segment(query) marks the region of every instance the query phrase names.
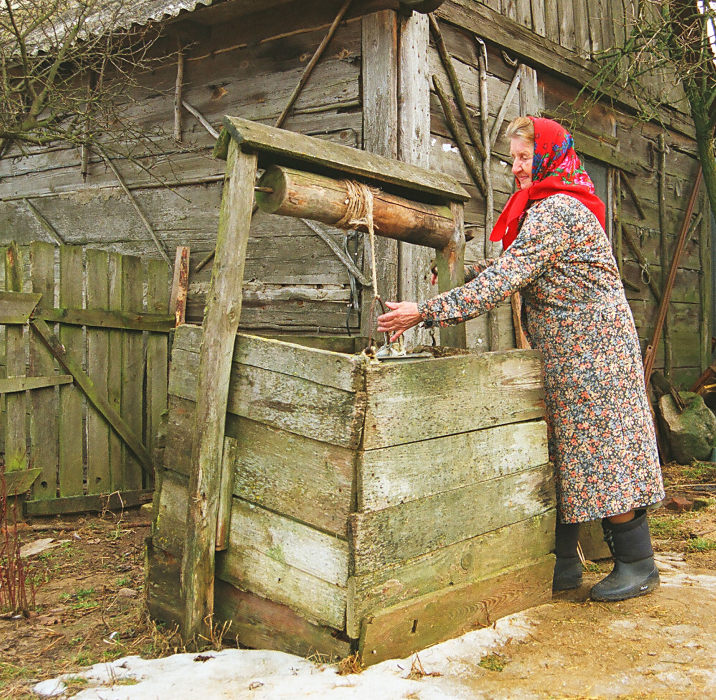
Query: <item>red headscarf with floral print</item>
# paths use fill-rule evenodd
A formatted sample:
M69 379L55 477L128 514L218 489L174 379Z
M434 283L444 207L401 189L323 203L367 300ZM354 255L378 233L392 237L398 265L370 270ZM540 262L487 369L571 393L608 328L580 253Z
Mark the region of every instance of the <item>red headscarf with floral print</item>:
M490 236L491 241L502 240L504 249L508 248L518 235L521 220L530 202L543 199L554 194L563 193L578 199L595 214L603 228L605 228L605 206L602 200L596 195L593 183L583 167L573 147L573 139L570 133L554 120L530 117L534 125L535 135L535 146L532 173L532 184L527 189L516 191L509 199L496 223Z

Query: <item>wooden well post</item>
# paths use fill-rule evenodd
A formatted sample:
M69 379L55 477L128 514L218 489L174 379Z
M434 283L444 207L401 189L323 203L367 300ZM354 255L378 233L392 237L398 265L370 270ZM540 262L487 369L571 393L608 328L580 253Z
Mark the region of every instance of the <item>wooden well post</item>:
M232 358L241 310L243 272L253 207L255 180L258 167L266 169L264 192L257 195L257 204L277 213L336 223L343 217L342 207L349 205L345 180L350 180L357 188L370 188L375 234L436 248L441 292L462 284L465 242L463 204L470 196L455 180L445 175L363 151L228 116L214 154L227 160L214 266L207 301L199 359L198 388L187 504L186 536L181 567L184 640L190 640L210 626L213 616L215 551L226 547L226 535L231 513L231 475L223 460L224 431ZM465 348L464 325L441 330L441 344Z

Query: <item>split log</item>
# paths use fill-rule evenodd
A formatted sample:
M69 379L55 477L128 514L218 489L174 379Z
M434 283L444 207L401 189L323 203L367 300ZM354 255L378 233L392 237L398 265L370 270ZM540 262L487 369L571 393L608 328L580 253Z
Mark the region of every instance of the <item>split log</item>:
M328 177L280 166L270 166L259 181L259 188L270 188L272 192L256 191L256 202L262 211L270 213L315 220L335 226L343 219L349 206L350 195L345 183ZM373 220L376 233L382 236L439 249L445 248L453 237L455 224L449 207L424 204L412 201L381 191L373 189ZM360 224L353 227L366 232L367 226Z

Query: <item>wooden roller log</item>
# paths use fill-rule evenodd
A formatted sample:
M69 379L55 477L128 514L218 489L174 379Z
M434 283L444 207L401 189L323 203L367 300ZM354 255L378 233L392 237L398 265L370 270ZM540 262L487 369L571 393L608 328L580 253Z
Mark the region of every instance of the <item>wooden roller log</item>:
M265 212L314 220L335 226L339 224L346 214L351 196L345 182L320 175L274 165L267 169L259 182L255 196L258 207ZM454 220L449 206L438 206L414 202L373 188L373 222L375 234L420 245L441 249L450 243L454 232ZM366 224L339 227L367 231Z

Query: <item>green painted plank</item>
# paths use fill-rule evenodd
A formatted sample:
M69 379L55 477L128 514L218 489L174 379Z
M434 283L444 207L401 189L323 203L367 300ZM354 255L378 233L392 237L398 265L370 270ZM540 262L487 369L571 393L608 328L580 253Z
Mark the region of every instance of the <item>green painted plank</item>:
M7 471L27 469L26 397L23 393L7 395L6 400L5 463ZM8 377L27 375L26 366L24 331L22 326L11 326L5 328L6 364ZM10 292L21 292L23 267L18 246L14 242L6 249L5 262L5 273L6 289Z
M38 500L57 497L57 489L59 454L58 394L54 388L34 390L30 395L31 408L30 417L31 454L32 464L42 469L42 474L34 483L32 489L32 498ZM30 271L33 291L42 295L37 309L54 306L55 286L55 254L56 248L52 243L32 242L30 249ZM29 344L30 373L37 376L54 375L56 364L53 356L36 333L30 333Z
M24 512L28 515L51 515L87 512L103 512L107 510L121 510L125 508L138 506L152 501L153 490L136 490L130 491L114 492L110 494L97 494L68 497L62 497L50 500L26 501L24 505Z
M29 390L34 390L73 383L73 378L69 375L53 375L45 377L28 376L22 377L12 377L4 379L0 379L0 393L6 393L23 392Z
M260 166L264 167L266 162L299 162L305 169L327 169L338 174L355 176L372 182L395 187L418 194L426 194L466 202L470 197L461 185L449 176L375 154L324 140L268 126L236 117L226 116L224 120L225 129L218 141L215 151L217 157L226 158L229 136L236 140L243 150L258 151Z
M122 333L122 374L121 415L135 436L141 436L143 425L143 402L142 389L144 370L144 357L142 332L125 330ZM133 256L124 256L122 267L122 311L127 312L143 312L143 274L141 258ZM137 489L143 487L141 467L131 449L125 445L123 451L122 488Z
M88 493L93 494L105 492L113 486L110 470L109 452L110 428L106 420L98 410L90 404L87 410L87 483ZM87 249L87 313L105 313L109 306L109 258L106 251ZM87 342L87 373L100 393L107 395L107 380L109 365L109 331L88 327L86 332Z
M61 497L75 496L84 494L83 419L82 393L75 384L60 387L59 404L59 491ZM59 304L64 307L80 307L83 302L83 251L81 246L60 246L60 257ZM84 363L84 343L82 329L65 326L59 328L59 341L64 347L65 354L72 357L77 366L82 367Z
M4 473L5 487L7 496L13 496L26 493L40 474L42 470L37 468L27 470L9 471Z
M28 320L41 298L41 294L33 293L26 293L11 291L0 292L0 324L26 324Z

